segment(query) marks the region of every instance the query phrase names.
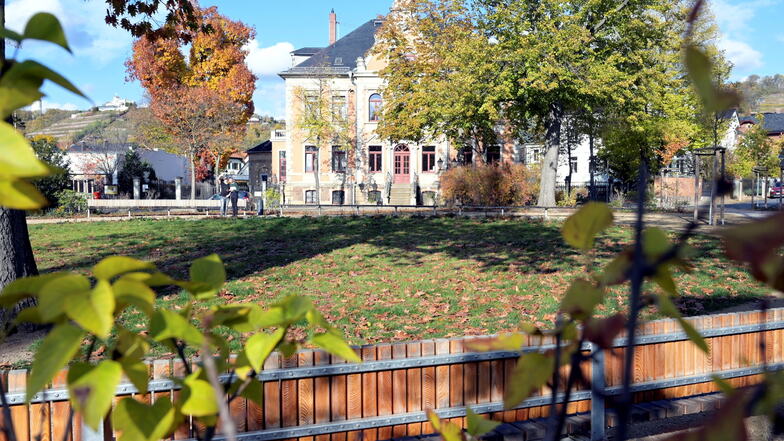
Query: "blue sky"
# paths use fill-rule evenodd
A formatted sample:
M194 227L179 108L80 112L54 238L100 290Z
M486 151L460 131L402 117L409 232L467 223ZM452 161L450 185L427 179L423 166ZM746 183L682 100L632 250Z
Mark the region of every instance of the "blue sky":
M256 27L257 39L251 43L248 64L259 77L254 101L258 113L281 117L283 113L283 83L275 74L290 64L289 50L303 46L324 46L328 39L328 15L331 8L336 10L340 24L339 34L344 35L371 18L387 12L392 0L292 0L288 1L202 0L202 6L217 5L221 13ZM131 38L124 31L112 28L104 24L104 0L10 0L7 5L7 27L20 31L29 16L38 11L52 12L62 20L75 55L52 46L27 42L19 54L19 58L32 58L45 63L70 79L98 104L108 101L115 94L137 101L142 101L143 92L138 83L126 81L124 61L130 56ZM735 65L732 79L740 79L752 74L766 75L784 72L784 59L781 49L784 45L784 28L780 25L784 17L784 0L712 0L711 5L722 32L720 44ZM91 103L55 87L46 85L45 107L80 109L91 107Z

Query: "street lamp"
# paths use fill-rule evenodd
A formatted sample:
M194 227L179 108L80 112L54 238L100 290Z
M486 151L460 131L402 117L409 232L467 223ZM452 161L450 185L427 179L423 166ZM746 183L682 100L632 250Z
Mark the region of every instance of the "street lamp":
M783 191L784 189L784 149L779 153L778 158L780 162L779 166L780 170L780 174L778 194L779 211L782 211L782 200L784 197Z
M437 167L440 173L444 171L444 162L442 158L439 158L437 161Z

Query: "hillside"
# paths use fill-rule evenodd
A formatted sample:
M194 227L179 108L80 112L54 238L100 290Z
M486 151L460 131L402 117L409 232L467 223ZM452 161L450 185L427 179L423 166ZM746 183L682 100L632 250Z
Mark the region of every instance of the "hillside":
M32 131L27 133L28 136L33 136L42 135L54 137L57 141L64 142L74 142L98 128L108 125L123 114L115 112L84 112L73 114L68 118L62 119L40 130Z

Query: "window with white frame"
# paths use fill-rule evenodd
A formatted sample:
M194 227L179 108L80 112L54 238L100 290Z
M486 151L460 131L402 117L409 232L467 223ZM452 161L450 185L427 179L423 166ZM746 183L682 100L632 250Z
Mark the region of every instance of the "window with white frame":
M318 148L314 146L305 146L305 172L314 172L316 163L316 157L318 152Z
M379 121L381 113L381 108L383 104L383 100L380 94L375 93L370 96L369 101L369 121Z
M315 204L317 203L316 196L316 191L314 190L306 190L305 193L305 203L308 204Z

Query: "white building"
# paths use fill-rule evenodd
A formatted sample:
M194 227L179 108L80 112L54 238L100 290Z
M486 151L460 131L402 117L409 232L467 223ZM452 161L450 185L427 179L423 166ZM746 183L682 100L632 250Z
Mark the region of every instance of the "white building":
M109 111L123 112L127 111L134 102L129 100L123 99L116 95L114 95L113 99L109 101L98 107L98 110L102 112Z

